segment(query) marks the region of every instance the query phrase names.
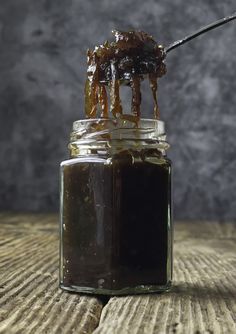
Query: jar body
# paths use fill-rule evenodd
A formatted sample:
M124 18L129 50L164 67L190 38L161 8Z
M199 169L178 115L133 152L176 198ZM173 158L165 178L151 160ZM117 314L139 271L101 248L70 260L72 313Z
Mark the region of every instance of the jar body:
M168 290L171 284L172 274L172 232L171 209L171 161L157 149L150 149L146 148L139 150L124 150L113 153L107 152L78 156L62 162L61 167L61 245L60 268L60 285L62 289L87 293L114 295L155 292Z

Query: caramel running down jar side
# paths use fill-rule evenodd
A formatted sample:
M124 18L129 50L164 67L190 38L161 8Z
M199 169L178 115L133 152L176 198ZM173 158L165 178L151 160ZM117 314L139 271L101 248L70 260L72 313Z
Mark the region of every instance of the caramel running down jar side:
M165 291L170 288L172 277L172 229L171 206L171 162L165 154L169 146L166 140L164 125L162 121L155 120L141 119L137 128L133 123L127 121L106 119L88 119L74 122L69 145L70 155L69 159L61 163L60 218L60 287L65 290L95 294L114 295L145 293Z

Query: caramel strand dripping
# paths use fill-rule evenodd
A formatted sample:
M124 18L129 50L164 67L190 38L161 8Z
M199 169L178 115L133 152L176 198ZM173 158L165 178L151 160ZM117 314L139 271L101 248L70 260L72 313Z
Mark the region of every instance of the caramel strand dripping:
M98 94L98 98L101 110L101 117L103 118L107 118L109 117L108 112L108 101L106 89L105 85L101 84L99 85Z
M131 110L133 115L138 119L140 118L140 113L141 97L140 84L140 80L139 76L134 76L130 82L130 84L132 91L132 97Z
M97 113L98 93L99 84L98 77L98 62L96 53L89 50L87 52L88 60L87 60L90 71L88 74L88 77L85 84L85 114L87 118L95 118Z
M114 117L116 118L121 116L122 114L122 108L119 91L120 85L119 79L117 79L117 77L118 73L115 65L113 61L111 64L111 68L112 78L110 85L110 104L111 111Z
M160 118L160 114L158 105L157 100L157 75L155 74L150 73L149 75L149 79L150 87L151 88L154 101L154 117L155 119L159 119Z

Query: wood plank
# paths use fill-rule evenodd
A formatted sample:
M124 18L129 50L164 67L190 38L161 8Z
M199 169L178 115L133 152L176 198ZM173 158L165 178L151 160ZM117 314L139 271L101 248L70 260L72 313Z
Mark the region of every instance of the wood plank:
M204 239L236 239L236 224L232 222L233 223L224 223L208 221L199 221L181 222L179 221L175 224L176 228L175 240L178 241L181 239L197 238Z
M207 223L196 222L187 224L176 224L175 231L174 286L170 292L163 294L117 297L111 298L107 305L103 309L99 326L93 333L131 334L140 333L144 334L161 333L199 334L204 333L236 333L236 265L235 226L231 224Z
M0 254L0 333L22 333L27 334L31 333L35 334L40 333L92 333L98 324L103 305L100 299L90 296L82 296L61 291L58 287L58 230L57 217L54 215L34 215L30 214L22 215L0 214L0 220L1 238L0 245L1 249Z
M174 285L172 291L165 294L119 297L111 298L102 311L103 306L102 301L94 297L81 296L64 292L58 289L58 218L54 215L36 215L30 214L24 215L0 214L0 225L1 233L0 248L0 333L80 333L189 333L236 333L236 286L235 225L206 222L184 223L176 224L175 233L175 254Z

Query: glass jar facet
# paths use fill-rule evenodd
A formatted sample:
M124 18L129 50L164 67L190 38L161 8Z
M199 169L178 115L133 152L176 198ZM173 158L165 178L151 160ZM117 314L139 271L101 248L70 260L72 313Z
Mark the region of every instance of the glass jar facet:
M138 129L129 124L115 124L114 128L107 125L105 120L75 121L70 144L71 158L61 163L61 248L60 271L60 287L66 290L89 293L114 295L151 292L167 290L170 286L172 277L172 237L171 214L171 163L164 153L168 145L165 140L164 126L162 122L154 120L141 120ZM86 131L75 131L82 122L86 123Z

